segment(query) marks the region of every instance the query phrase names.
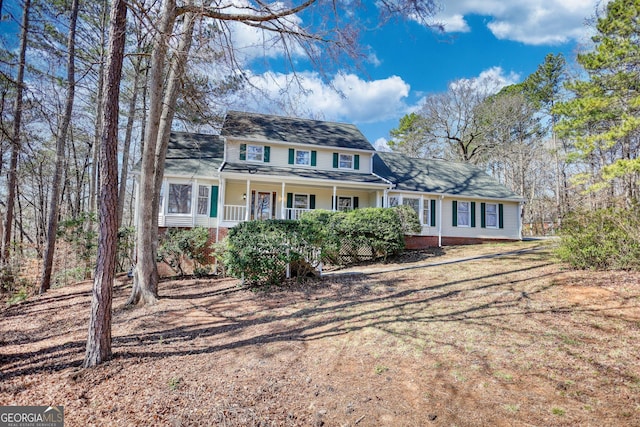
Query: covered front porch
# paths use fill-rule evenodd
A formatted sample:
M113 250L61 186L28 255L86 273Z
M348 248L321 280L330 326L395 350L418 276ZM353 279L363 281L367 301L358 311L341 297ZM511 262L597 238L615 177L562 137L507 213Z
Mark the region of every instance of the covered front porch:
M326 183L316 182L311 184L280 181L276 182L272 181L230 178L221 178L218 211L218 222L220 227L231 227L240 222L251 220L272 219L299 219L302 213L316 209L343 211L367 207L382 207L388 187L384 185L378 185L350 183Z

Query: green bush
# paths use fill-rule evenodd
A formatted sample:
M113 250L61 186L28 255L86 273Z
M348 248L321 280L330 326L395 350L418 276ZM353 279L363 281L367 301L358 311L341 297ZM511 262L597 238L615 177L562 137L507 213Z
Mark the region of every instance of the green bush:
M201 276L208 274L208 256L206 244L209 237L208 229L201 227L195 227L189 229L169 228L165 234L160 237L160 242L158 250L158 261L161 261L168 265L175 273L181 276L185 274L184 265L187 260L191 260L193 264L194 275Z
M364 259L383 258L399 254L404 248L404 234L418 231L420 226L417 214L409 206L391 209L377 208L369 208L359 209L348 212L336 212L321 210L315 210L304 213L299 221L285 220L265 220L244 222L229 230L226 247L216 249L221 255L228 274L234 277L242 278L245 284L252 286L268 286L281 283L286 276L286 268L289 267L291 276L304 277L312 273L320 262L339 264L360 261Z
M223 252L223 257L227 274L243 279L244 284L251 286L271 286L282 282L285 278L287 265L294 265L301 269L307 258L307 252L314 250L311 244L315 237L308 238L307 232L311 232L311 228L301 226L301 222L290 220L260 220L241 223L229 230L227 238L227 246ZM298 272L298 277L304 274Z
M566 218L560 231L561 240L557 253L560 259L579 269L609 269L636 270L640 269L640 208L636 206L630 209L604 209L593 211L576 212Z

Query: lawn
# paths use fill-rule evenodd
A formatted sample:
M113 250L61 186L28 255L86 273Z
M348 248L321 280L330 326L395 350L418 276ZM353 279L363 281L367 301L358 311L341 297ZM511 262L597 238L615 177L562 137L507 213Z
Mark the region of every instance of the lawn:
M124 276L114 288L113 360L95 369L82 369L92 283L84 282L56 289L16 305L2 307L0 314L0 403L7 405L64 405L66 426L102 425L343 426L640 426L640 273L573 271L555 262L548 242L534 241L411 252L393 262L329 271L321 280L262 293L240 288L234 279L204 279L161 282L161 301L153 307L124 309L131 285Z

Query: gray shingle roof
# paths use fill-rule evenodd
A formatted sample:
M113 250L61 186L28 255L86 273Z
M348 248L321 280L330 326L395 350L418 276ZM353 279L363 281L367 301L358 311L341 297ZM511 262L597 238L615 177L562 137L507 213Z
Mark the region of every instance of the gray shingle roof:
M402 154L394 153L378 152L374 158L374 172L380 176L391 181L396 185L395 189L402 191L413 191L472 197L520 200L520 197L476 166L466 163L453 162L440 160L410 158Z
M172 132L170 138L165 164L165 174L193 176L196 175L208 175L212 176L217 175L217 171L222 163L224 155L224 144L223 139L216 135L187 133L179 132Z
M222 136L231 137L239 139L251 139L300 144L308 144L334 148L341 148L374 151L373 147L356 126L348 124L277 116L233 111L229 111L226 116L221 133Z
M265 164L232 163L226 162L221 172L230 172L271 176L298 178L305 178L332 181L344 181L357 183L376 184L389 185L386 181L372 174L366 174L354 172L342 171L334 171L311 169L288 167L278 167Z

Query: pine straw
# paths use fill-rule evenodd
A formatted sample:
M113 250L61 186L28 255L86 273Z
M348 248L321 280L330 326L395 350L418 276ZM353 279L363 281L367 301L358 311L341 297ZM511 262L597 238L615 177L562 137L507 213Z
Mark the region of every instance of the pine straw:
M85 343L91 283L85 282L56 289L0 311L0 403L7 405L64 405L67 426L102 425L344 426L557 425L604 426L638 425L640 410L640 274L621 272L572 272L552 262L549 250L538 242L446 248L442 251L414 252L396 263L362 265L354 269L334 271L320 281L262 293L239 288L233 279L162 281L160 301L156 306L130 309L122 308L130 290L126 277L119 280L114 289L113 360L95 369L81 369ZM503 252L503 257L461 259Z

